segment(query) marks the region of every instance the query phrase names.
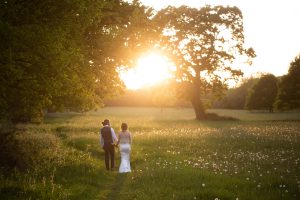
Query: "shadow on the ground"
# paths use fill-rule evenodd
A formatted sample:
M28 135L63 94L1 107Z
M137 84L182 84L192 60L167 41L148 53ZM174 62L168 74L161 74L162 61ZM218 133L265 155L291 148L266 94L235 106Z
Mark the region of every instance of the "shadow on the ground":
M119 199L122 188L127 177L127 173L120 173L116 175L116 178L112 186L111 187L110 193L107 196L107 200L117 200Z

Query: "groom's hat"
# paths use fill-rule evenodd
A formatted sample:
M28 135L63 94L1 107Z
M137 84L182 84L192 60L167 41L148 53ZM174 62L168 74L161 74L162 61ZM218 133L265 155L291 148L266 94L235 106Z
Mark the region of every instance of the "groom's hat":
M105 119L102 123L103 126L108 125L109 125L109 120L107 119Z

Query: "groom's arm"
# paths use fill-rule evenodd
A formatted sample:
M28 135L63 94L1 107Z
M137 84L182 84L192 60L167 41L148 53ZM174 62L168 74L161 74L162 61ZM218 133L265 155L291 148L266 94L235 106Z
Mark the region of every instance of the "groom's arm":
M111 128L111 132L113 141L116 143L118 142L118 140L116 136L115 132L113 128Z
M101 129L100 132L100 144L102 148L104 145L104 140L101 133Z

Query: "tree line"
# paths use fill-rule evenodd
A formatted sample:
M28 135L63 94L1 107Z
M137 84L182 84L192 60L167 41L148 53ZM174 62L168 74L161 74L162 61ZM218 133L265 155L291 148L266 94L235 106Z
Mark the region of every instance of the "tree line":
M232 109L263 110L272 112L276 110L280 111L298 109L300 108L300 54L291 62L288 73L285 75L277 77L272 74L263 74L258 77L252 77L244 79L238 87L230 88L221 99L213 100L209 94L203 96L203 102L207 102L207 108ZM108 106L150 106L163 108L168 107L191 107L190 102L182 100L177 97L174 85L171 80L167 80L161 83L134 91L132 90L126 91L124 95L105 100L105 104Z
M229 90L224 100L215 104L218 107L224 107L237 109L260 110L267 110L271 112L275 110L281 111L299 109L300 107L300 54L290 63L289 69L287 74L280 77L276 77L272 74L265 74L258 78L254 79L250 79L246 81L239 87L235 89Z

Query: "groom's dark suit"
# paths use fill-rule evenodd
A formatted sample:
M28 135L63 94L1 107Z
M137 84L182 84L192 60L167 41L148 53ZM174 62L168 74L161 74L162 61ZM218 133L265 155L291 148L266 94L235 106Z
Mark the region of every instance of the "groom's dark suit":
M107 170L115 168L114 167L114 156L115 152L114 145L114 140L116 140L116 137L114 131L110 126L107 125L102 128L101 127L100 134L101 132L101 137L100 141L103 146L103 148L105 152L105 162L106 168ZM109 158L111 161L111 165L109 168Z

